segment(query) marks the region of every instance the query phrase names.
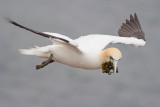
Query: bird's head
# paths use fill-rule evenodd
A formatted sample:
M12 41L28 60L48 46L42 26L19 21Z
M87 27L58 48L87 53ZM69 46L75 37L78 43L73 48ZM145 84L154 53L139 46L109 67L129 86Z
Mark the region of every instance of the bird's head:
M103 65L104 63L108 64L112 64L110 65L105 65L106 67L110 66L111 70L113 67L113 71L115 74L117 70L117 66L118 62L122 57L122 55L119 49L115 48L110 48L103 50L100 54L101 60Z

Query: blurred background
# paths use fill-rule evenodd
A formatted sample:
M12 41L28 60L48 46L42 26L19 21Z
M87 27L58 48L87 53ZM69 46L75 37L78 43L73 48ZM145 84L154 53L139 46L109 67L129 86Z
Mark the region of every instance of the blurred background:
M160 107L160 74L159 65L160 59L159 55L160 49L160 0L90 0L0 0L0 76L0 107L108 107L113 107L117 106L122 107ZM39 36L9 24L2 17L8 17L24 25L40 31L46 31L64 34L74 39L80 36L90 34L104 34L117 35L117 31L121 25L130 14L134 14L136 11L146 36L147 43L145 47L138 48L127 45L109 45L109 48L113 46L119 48L122 52L123 58L119 63L119 74L113 75L103 74L101 70L86 70L74 68L57 63L51 64L44 68L39 70L35 70L35 65L39 64L44 60L33 56L27 56L21 55L17 50L21 48L29 48L35 46L43 46L52 44L50 40Z

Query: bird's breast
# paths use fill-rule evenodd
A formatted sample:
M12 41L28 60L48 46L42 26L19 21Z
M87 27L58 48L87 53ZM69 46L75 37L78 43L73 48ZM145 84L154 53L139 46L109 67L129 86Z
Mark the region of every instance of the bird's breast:
M54 60L61 63L74 67L86 69L99 69L101 65L98 55L91 53L93 54L85 53L80 53L73 51L69 48L62 46L57 48L56 47L53 51L53 54L55 59Z

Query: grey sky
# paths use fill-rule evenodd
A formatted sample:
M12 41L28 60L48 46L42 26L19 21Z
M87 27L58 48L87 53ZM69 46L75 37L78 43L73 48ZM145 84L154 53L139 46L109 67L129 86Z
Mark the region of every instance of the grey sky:
M0 0L0 46L0 106L3 107L67 107L104 107L108 106L131 107L159 107L160 103L159 101L160 97L160 82L159 74L160 76L159 65L160 59L159 55L160 49L159 41L160 30L159 32L160 24L160 16L159 12L160 8L160 0L136 0L132 1L126 0L54 0ZM38 36L22 29L16 27L5 22L2 17L9 17L22 24L40 31L47 31L64 34L74 39L82 35L93 34L93 33L117 35L117 31L121 25L130 14L136 12L146 35L147 43L145 47L137 48L126 45L110 45L109 47L114 46L119 48L123 54L123 58L119 63L119 74L109 76L106 74L101 73L101 70L96 70L92 71L73 68L62 64L54 63L38 71L35 70L35 65L40 63L44 60L33 56L26 56L19 54L18 49L32 47L36 45L41 46L52 44L48 39Z

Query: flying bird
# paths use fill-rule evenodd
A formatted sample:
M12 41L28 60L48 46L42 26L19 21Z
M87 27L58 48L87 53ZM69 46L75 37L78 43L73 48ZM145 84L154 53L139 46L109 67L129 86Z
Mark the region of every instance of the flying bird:
M74 40L64 35L63 35L56 33L44 32L40 32L24 26L8 18L5 18L8 22L14 25L29 31L36 34L50 39L53 43L54 44L42 47L35 46L34 48L26 49L19 49L20 53L28 55L33 55L46 59L42 64L38 65L36 65L36 69L40 69L51 63L56 62L57 62L68 65L73 67L91 70L98 69L102 69L103 74L104 73L108 73L109 75L113 73L118 73L118 69L117 65L119 60L122 58L122 54L120 50L114 47L110 48L104 48L108 45L114 43L120 43L133 45L137 47L139 46L143 46L146 44L145 35L142 28L136 13L134 15L130 14L130 19L126 19L126 20L122 25L118 31L118 36L107 35L97 34L92 34L84 36L82 36Z

